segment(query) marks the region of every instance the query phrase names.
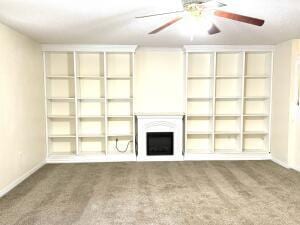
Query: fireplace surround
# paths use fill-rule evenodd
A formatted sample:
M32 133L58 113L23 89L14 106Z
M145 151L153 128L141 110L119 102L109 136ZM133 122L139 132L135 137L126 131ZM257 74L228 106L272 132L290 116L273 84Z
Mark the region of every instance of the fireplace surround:
M163 115L165 116L157 115L144 115L142 116L137 116L138 122L138 137L137 160L140 161L166 161L183 160L183 115Z

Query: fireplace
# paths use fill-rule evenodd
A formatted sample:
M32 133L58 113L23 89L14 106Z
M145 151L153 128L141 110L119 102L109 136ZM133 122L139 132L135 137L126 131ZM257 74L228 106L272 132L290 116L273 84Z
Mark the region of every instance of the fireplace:
M169 155L173 155L174 150L173 141L174 140L173 136L174 136L173 132L147 132L147 156L152 156Z
M137 126L138 124L137 141L138 139L137 148L137 161L179 161L183 160L183 115L138 115L137 117L138 121Z

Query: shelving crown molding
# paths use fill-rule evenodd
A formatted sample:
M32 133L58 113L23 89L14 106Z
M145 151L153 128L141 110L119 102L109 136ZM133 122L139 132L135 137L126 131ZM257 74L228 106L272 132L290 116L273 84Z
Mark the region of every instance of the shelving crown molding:
M118 53L125 52L135 52L138 46L136 45L79 45L73 44L75 45L63 44L43 44L42 47L42 51L45 52L74 52L72 51L79 52L120 52Z
M184 45L183 49L184 49L185 52L215 52L213 51L221 52L225 52L234 51L238 52L249 51L256 51L261 52L268 51L272 51L274 50L274 46L272 45Z
M160 51L181 51L181 49L186 52L212 52L217 51L221 52L232 51L241 51L239 52L248 51L259 51L257 52L266 51L274 51L274 45L184 45L183 48L157 48L143 47L139 47L139 50ZM103 45L83 44L85 45L77 44L42 44L42 52L71 52L75 51L82 52L135 52L139 45Z

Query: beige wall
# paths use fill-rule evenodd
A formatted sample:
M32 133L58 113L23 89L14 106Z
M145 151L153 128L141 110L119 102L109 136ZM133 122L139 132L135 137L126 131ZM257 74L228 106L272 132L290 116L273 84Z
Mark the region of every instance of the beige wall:
M289 101L290 103L289 128L290 126L289 133L289 156L288 154L289 159L289 163L291 167L295 168L300 169L300 143L299 139L300 135L300 109L297 105L297 99L298 95L297 91L298 75L300 72L300 67L297 71L296 66L297 60L300 55L300 40L294 40L292 41L291 66L291 74L290 93L290 97Z
M300 107L299 107L295 104L297 100L295 99L294 98L293 105L293 110L291 122L291 143L292 141L291 147L292 151L290 152L289 156L291 163L292 167L297 168L297 170L300 170ZM300 63L296 72L297 72L298 76L300 76ZM297 95L295 92L294 96L296 97ZM295 77L296 79L296 75L295 73Z
M184 108L184 55L182 50L178 49L168 49L164 50L154 49L140 49L136 51L135 66L135 72L136 76L135 83L135 112L145 114L160 113L181 113L185 111Z
M289 105L291 70L291 59L292 41L288 41L279 45L277 45L274 54L274 68L272 92L273 93L272 112L272 125L271 148L272 156L278 160L284 163L288 163L288 146L289 138L288 134L289 130Z
M271 142L272 156L283 163L290 167L300 169L300 108L296 106L297 98L297 75L300 71L296 71L296 61L300 53L300 40L292 40L276 46L274 57L273 93L272 122L272 138Z
M0 119L0 135L1 139L0 144L0 192L6 187L44 161L45 157L44 118L43 89L42 66L42 61L40 45L28 38L9 28L4 25L0 24Z

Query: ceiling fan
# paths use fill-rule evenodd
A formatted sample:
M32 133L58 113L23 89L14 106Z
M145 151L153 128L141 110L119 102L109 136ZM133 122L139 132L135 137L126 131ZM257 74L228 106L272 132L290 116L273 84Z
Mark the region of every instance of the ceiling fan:
M265 21L260 19L255 18L237 14L224 11L218 9L226 6L226 4L213 0L182 0L183 10L167 12L163 13L147 15L143 16L136 16L137 19L164 15L171 14L182 14L184 15L179 15L170 21L166 23L154 30L148 34L155 34L174 24L184 18L185 16L189 16L200 19L204 19L207 15L211 15L241 22L257 26L262 26ZM211 35L221 32L219 28L214 24L212 23L207 33Z

